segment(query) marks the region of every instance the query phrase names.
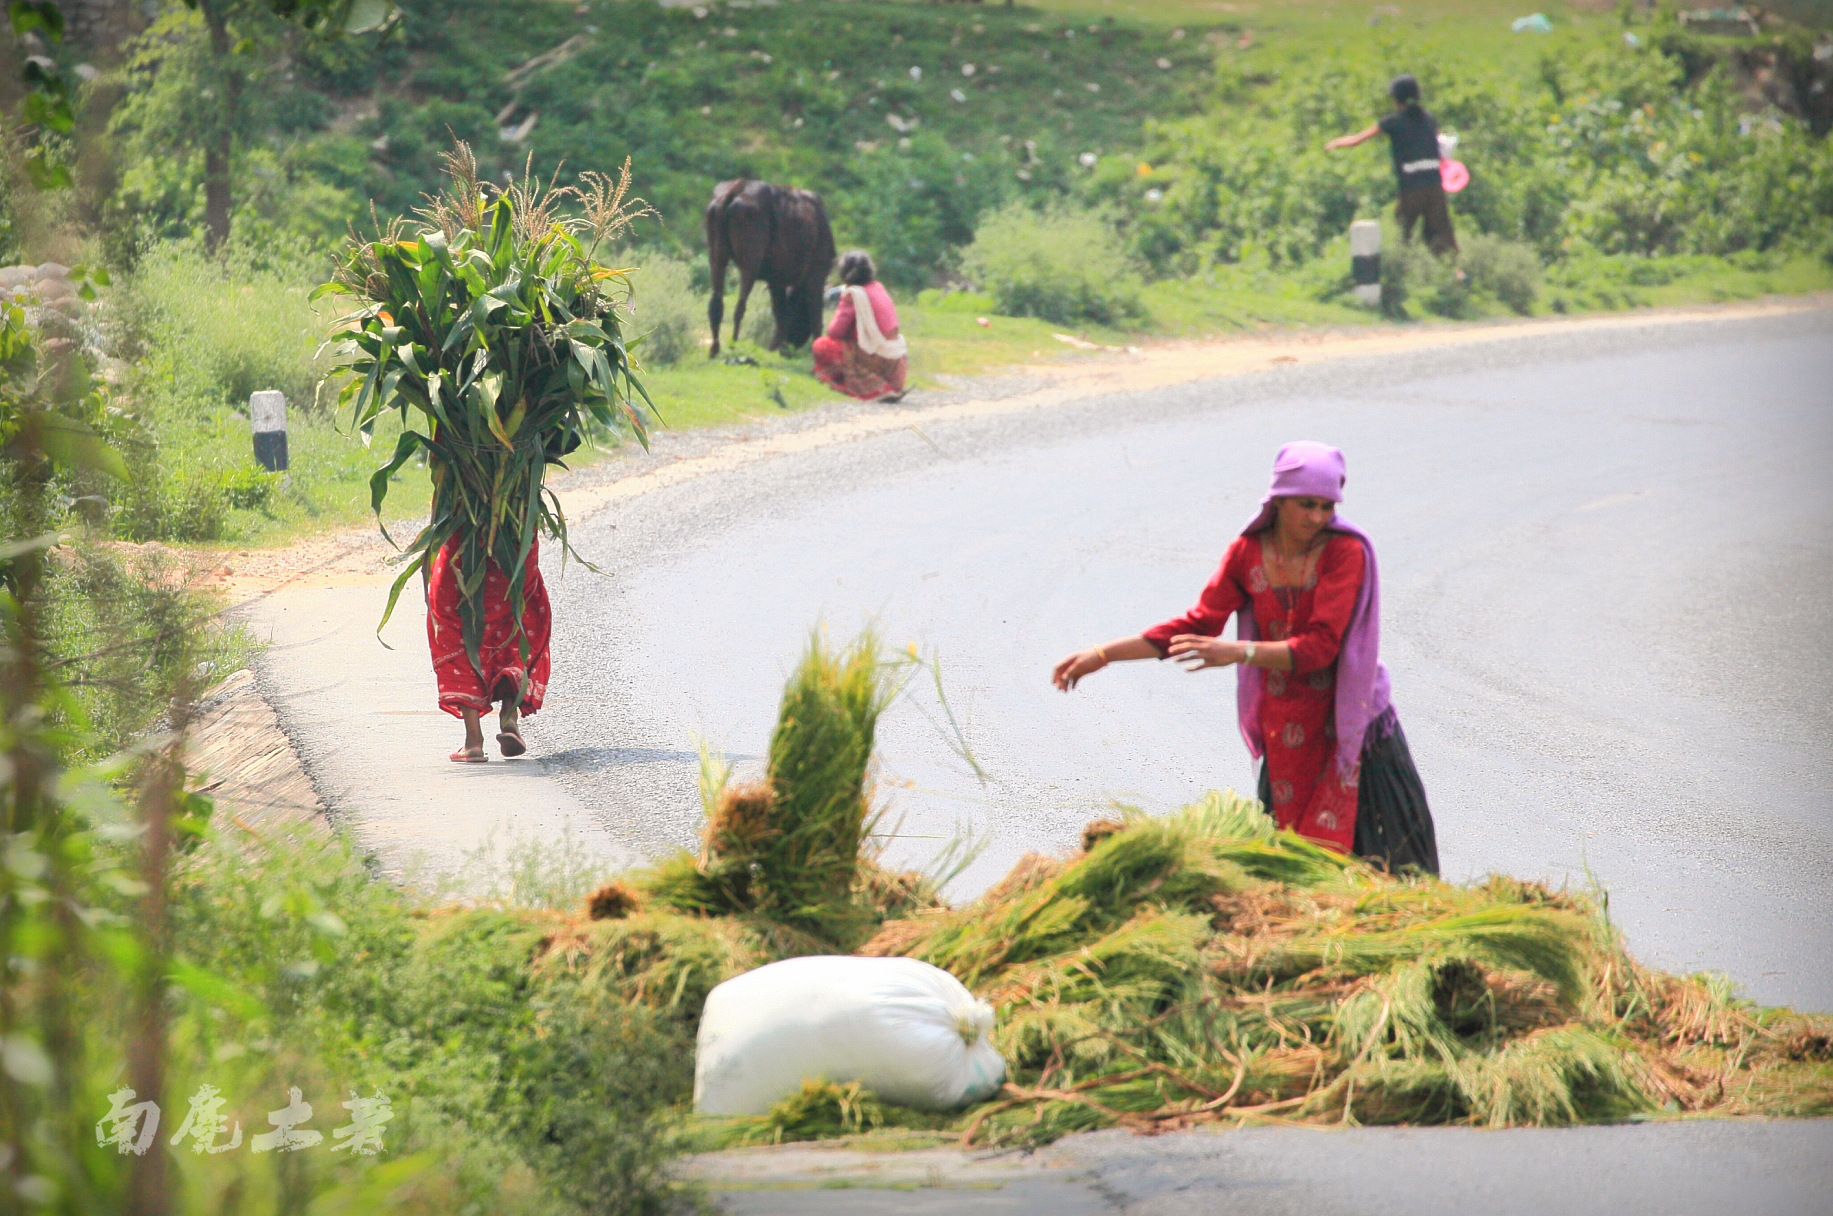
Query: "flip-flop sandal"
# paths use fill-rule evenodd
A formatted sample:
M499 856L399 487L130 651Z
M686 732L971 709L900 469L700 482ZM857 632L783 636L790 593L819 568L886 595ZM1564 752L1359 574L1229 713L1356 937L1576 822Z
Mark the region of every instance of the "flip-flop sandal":
M454 762L461 763L487 763L487 756L480 750L476 755L470 754L466 749L462 748L449 755L449 759Z
M523 755L527 751L526 743L518 733L507 732L497 734L497 739L502 754L506 759Z

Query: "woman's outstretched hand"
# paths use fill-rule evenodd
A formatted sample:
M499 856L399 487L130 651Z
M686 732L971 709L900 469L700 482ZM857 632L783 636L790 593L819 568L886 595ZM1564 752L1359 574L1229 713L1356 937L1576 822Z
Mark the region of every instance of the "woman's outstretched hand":
M1198 635L1177 635L1170 641L1169 657L1181 664L1187 671L1196 671L1214 667L1224 667L1242 662L1245 654L1245 647L1238 642Z
M1065 692L1072 690L1082 678L1106 666L1109 660L1097 649L1087 649L1076 652L1058 663L1053 672L1053 685Z

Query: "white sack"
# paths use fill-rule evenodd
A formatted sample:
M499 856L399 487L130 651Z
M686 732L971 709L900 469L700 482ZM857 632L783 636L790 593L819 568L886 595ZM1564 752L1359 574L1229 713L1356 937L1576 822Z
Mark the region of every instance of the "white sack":
M1004 1079L1004 1061L990 1042L994 1011L946 971L914 959L817 956L779 961L721 983L707 997L698 1034L694 1101L697 1112L720 1115L757 1115L798 1090L805 1078L844 1084L856 1081L886 1103L928 1110L950 1110L994 1095Z

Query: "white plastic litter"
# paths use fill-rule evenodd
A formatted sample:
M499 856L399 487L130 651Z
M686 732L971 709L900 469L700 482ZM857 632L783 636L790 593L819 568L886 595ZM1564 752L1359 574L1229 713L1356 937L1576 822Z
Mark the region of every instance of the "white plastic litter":
M756 1115L798 1090L806 1078L844 1084L856 1081L884 1102L927 1110L950 1110L992 1096L1004 1081L1005 1063L990 1041L995 1013L946 971L914 959L817 956L791 959L761 967L720 984L708 995L699 1028L694 1101L697 1112L719 1115Z

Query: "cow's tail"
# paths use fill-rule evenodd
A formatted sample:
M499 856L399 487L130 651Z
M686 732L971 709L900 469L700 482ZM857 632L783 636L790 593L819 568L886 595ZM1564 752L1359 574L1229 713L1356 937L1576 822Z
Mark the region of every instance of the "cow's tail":
M704 215L704 230L709 255L710 285L708 316L711 332L710 356L716 356L720 349L719 334L724 315L723 296L727 268L731 253L727 223L727 212L732 199L743 189L747 179L741 178L720 184Z

